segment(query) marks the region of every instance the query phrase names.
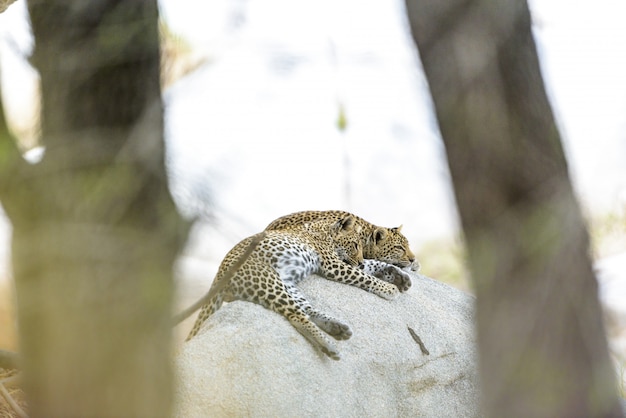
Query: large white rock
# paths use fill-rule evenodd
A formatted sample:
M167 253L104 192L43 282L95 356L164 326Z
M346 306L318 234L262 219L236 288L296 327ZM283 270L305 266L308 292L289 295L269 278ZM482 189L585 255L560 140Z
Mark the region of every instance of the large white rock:
M312 276L300 285L313 305L349 324L354 334L350 340L336 342L343 358L339 361L331 360L319 352L280 315L248 302L234 302L224 306L209 319L200 335L181 346L175 361L178 378L176 393L176 417L232 417L236 416L287 417L360 417L369 416L472 417L478 415L478 391L473 316L474 297L429 278L415 276L412 290L393 301L387 301L357 288ZM410 326L423 342L425 353L410 334Z

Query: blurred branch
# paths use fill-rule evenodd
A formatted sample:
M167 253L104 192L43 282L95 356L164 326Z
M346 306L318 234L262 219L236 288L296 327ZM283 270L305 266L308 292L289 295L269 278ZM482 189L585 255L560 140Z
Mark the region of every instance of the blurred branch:
M16 1L17 0L0 0L0 13L3 13L10 5Z

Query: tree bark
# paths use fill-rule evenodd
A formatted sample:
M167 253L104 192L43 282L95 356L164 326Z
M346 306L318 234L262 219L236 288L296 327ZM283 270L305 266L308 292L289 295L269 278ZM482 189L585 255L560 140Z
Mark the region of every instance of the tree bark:
M81 0L32 0L29 7L36 47L32 59L41 77L42 107L42 136L46 148L43 160L34 166L23 162L3 124L0 154L5 163L0 174L0 198L13 226L13 265L16 285L22 367L32 416L120 416L153 417L170 415L172 375L170 366L171 336L172 264L186 237L187 227L178 216L168 191L164 165L162 106L160 95L158 13L156 0L85 2Z
M531 30L528 6L524 0L487 1L481 0L407 0L408 17L429 85L445 146L468 251L469 264L477 297L477 321L483 410L488 417L590 417L621 416L613 371L610 361L597 294L598 286L590 263L587 232L570 183L566 161L551 109L546 96Z

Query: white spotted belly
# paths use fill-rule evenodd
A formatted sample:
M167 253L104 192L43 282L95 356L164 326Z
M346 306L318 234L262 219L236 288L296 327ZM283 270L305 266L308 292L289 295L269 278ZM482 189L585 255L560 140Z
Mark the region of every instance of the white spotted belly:
M319 269L319 257L317 253L303 246L298 248L291 248L287 250L277 258L273 266L284 282L296 284Z

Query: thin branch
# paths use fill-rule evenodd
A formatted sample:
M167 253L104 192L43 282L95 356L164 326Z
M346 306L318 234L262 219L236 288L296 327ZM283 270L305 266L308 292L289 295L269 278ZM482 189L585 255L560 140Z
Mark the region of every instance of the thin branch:
M17 0L0 0L0 13L3 13L10 5L16 1Z
M264 231L253 236L244 253L239 257L237 261L230 266L219 281L214 282L209 291L204 296L182 312L174 316L173 321L173 326L177 325L188 317L205 304L227 284L235 273L245 262L257 246L266 236L267 232Z
M429 355L430 354L423 342L419 336L411 327L407 327L410 334L413 339L418 345L420 348L421 352L425 355Z

